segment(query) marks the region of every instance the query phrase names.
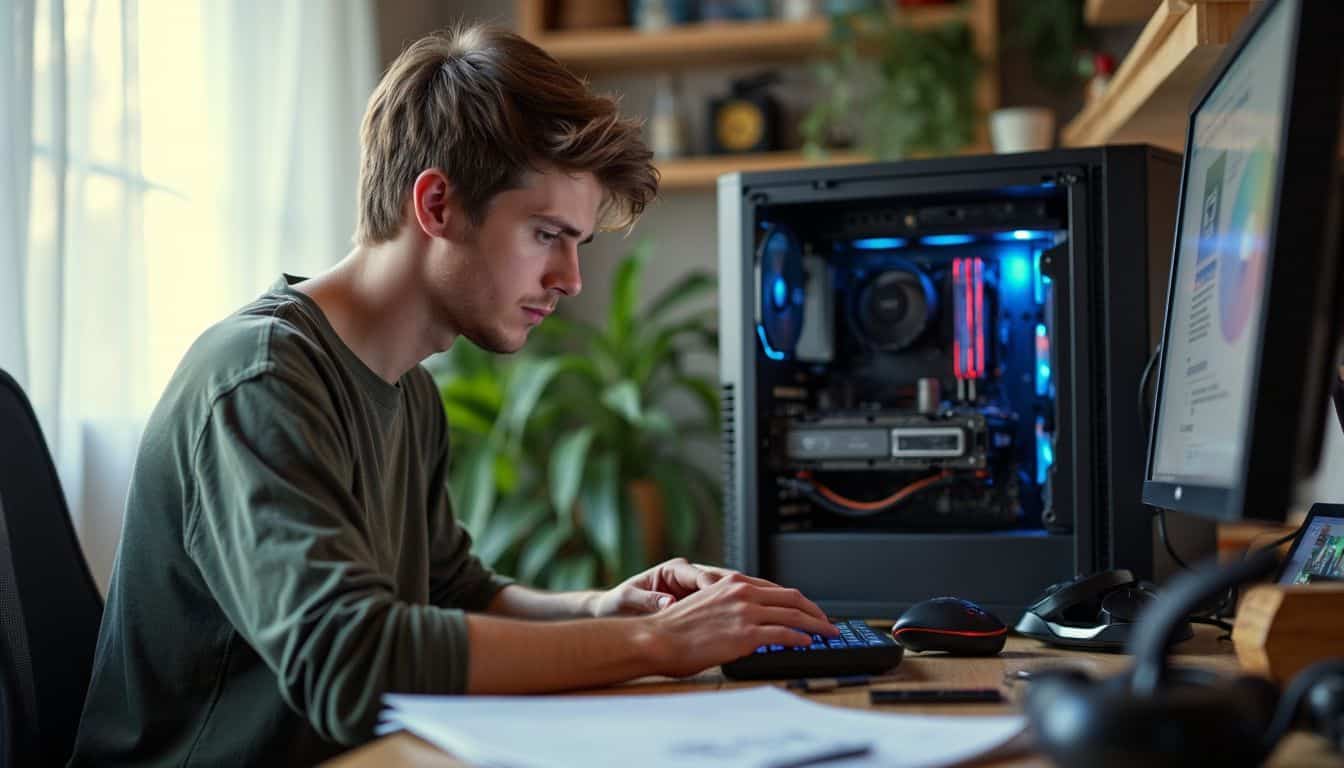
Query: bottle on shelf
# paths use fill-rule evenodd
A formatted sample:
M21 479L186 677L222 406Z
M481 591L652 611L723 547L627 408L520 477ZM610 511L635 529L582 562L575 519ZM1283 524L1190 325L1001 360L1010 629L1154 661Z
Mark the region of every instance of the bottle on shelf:
M663 74L656 79L652 108L647 123L649 145L656 159L665 159L685 156L689 149L687 145L688 132L686 128L683 112L680 107L680 90L678 81L673 75Z

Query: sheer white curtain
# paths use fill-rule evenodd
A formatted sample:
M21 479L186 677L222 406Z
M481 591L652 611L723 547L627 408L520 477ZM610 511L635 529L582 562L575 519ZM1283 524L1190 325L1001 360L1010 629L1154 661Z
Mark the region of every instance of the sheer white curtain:
M143 424L184 350L202 330L266 288L282 272L316 272L345 255L353 229L359 119L376 77L375 33L369 0L289 0L283 3L200 0L9 0L0 29L0 118L0 364L25 386L43 424L92 569L103 585L110 574L132 460Z

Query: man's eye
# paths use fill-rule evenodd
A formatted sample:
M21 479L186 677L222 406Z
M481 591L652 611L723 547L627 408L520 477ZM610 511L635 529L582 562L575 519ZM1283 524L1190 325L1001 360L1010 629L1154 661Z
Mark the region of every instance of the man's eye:
M545 245L548 245L554 242L559 236L559 232L551 232L543 230L537 230L537 238L539 242Z

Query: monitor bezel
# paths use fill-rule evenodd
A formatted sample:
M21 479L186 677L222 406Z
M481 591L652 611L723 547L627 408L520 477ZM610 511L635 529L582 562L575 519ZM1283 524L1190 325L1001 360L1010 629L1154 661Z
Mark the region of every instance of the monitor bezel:
M1292 502L1295 484L1315 463L1324 421L1328 364L1336 314L1332 306L1338 280L1339 168L1340 103L1344 96L1341 60L1333 50L1344 31L1344 15L1336 3L1312 3L1301 0L1272 0L1251 14L1198 91L1189 111L1162 340L1168 339L1181 244L1196 115L1270 13L1289 2L1291 51L1283 86L1288 89L1282 113L1281 148L1274 170L1275 200L1269 216L1269 243L1257 349L1253 349L1243 444L1236 481L1228 487L1152 480L1165 379L1166 343L1159 358L1142 497L1145 504L1226 521L1244 519L1282 520ZM1316 274L1319 279L1302 282L1302 274ZM1283 185L1284 178L1294 179L1290 188Z

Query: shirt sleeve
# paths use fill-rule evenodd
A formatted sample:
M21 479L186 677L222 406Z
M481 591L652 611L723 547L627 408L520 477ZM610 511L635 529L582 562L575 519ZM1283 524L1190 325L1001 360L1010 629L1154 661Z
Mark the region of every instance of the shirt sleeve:
M285 376L269 372L247 380L216 400L192 456L197 491L189 505L184 543L219 606L243 638L274 672L284 700L325 738L347 745L370 739L384 692L462 693L466 689L468 662L466 619L461 611L397 600L394 582L376 567L365 521L368 513L350 492L353 462L348 441L335 422L333 404L323 388L298 384Z

